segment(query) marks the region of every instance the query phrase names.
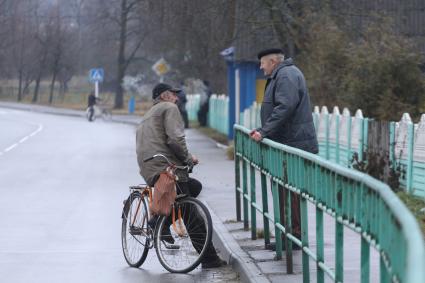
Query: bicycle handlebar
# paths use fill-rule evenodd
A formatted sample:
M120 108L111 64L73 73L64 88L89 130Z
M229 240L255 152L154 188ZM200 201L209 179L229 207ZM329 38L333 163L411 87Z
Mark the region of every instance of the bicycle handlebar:
M155 158L153 157L149 157L149 158L142 160L145 162L149 162L151 160Z

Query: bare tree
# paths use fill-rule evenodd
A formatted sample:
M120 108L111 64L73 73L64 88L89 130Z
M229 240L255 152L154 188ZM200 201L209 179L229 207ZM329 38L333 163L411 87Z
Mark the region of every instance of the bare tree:
M114 108L122 108L124 103L123 96L123 89L122 85L123 79L129 66L133 61L137 53L141 48L146 36L146 28L141 24L140 11L144 9L145 1L139 0L122 0L118 3L115 1L108 2L108 5L102 5L100 14L103 27L107 26L119 36L111 39L117 42L117 56L116 75L115 79L116 83Z
M22 1L10 3L8 6L8 18L5 23L9 30L9 32L5 34L7 45L7 64L10 70L14 69L16 71L18 82L18 88L17 99L18 101L22 100L24 94L29 85L32 81L32 72L31 74L33 60L32 51L33 43L27 40L30 36L33 28L31 19L28 15L32 6L31 5L31 0L26 1Z

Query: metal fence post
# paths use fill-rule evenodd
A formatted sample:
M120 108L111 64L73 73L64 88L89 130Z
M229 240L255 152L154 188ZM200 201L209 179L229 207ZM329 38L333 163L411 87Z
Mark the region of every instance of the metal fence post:
M408 127L408 154L407 159L408 157L407 163L406 188L407 192L412 193L413 193L413 156L414 136L414 124L409 122Z
M241 194L239 190L241 189L240 182L240 159L238 155L236 153L236 148L238 147L239 139L239 135L241 135L235 131L237 130L234 130L234 139L235 149L234 153L235 163L235 180L236 208L236 217L237 221L241 221Z
M251 208L250 206L251 212L251 237L253 240L257 239L257 235L256 234L257 230L256 219L256 210L254 206L256 202L256 196L255 173L255 169L251 164L250 167L250 186L251 190L250 199Z
M370 247L368 242L362 237L361 240L361 283L369 283L370 271Z
M330 127L329 122L330 124L329 114L327 113L325 114L326 132L326 159L329 160L330 158L330 140L329 142L330 134Z
M309 247L308 234L308 216L307 201L305 197L306 196L301 195L300 198L300 203L301 231L301 235L302 247ZM309 283L310 281L309 259L309 255L304 251L302 251L302 255L303 277L303 282L305 283Z
M247 174L247 161L243 159L242 160L242 183L243 191L242 195L243 203L243 215L244 229L247 230L249 229L248 208L248 201L246 197L248 194Z
M364 143L365 135L364 136L365 128L365 121L367 121L367 118L363 118L361 124L360 141L359 145L359 149L358 156L359 162L363 161L363 155L365 147Z
M390 141L389 152L389 156L391 167L391 168L395 168L395 124L397 123L393 122L390 122L389 126L390 128Z
M276 182L272 180L271 182L273 199L274 219L275 234L276 246L276 259L279 259L278 260L282 258L282 233L280 229L275 225L279 223L281 223L280 214L280 208L279 197L278 186Z
M266 216L267 213L268 215L268 208L267 189L267 183L266 176L262 171L261 173L261 184L262 194L263 216L264 234L265 246L269 245L270 243L270 235L269 220Z
M348 126L347 133L347 161L348 167L351 167L351 162L350 162L352 158L352 147L351 149L352 143L351 144L352 134L352 119L350 115L348 118L347 128Z
M336 162L337 163L339 164L340 160L340 145L339 138L340 132L339 134L340 119L340 115L336 115L336 138L335 143L336 141L336 150L335 154Z
M343 189L341 185L341 180L337 179L333 179L336 192L336 213L335 218L336 216L335 225L336 225L335 230L335 282L343 282L343 269L344 263L343 265L344 260L343 256L344 238L344 233L342 221L342 212L344 195Z

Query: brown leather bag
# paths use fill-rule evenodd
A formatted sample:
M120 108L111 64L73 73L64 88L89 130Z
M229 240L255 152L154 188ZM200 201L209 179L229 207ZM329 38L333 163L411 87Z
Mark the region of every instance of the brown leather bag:
M151 203L150 201L150 209L152 214L157 215L163 215L167 216L170 215L171 209L176 197L176 176L170 168L166 168L168 169L160 174L159 178L154 185L154 190Z

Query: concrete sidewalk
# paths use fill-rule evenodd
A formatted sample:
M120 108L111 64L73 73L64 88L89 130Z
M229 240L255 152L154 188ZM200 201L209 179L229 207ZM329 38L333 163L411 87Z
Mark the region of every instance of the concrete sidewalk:
M286 274L286 261L284 255L282 260L275 260L275 252L264 249L264 239L251 240L251 231L244 231L242 222L236 222L236 216L234 162L227 159L225 151L211 139L195 129L188 129L186 133L190 152L199 158L200 164L194 168L193 177L201 181L204 187L199 197L209 206L212 215L214 226L213 240L216 247L225 258L235 271L239 273L242 282L281 282L294 283L303 281L302 270L302 251L293 251L293 274ZM346 282L359 282L359 255L360 239L357 234L347 228L344 228L344 260L347 264L344 269L344 278ZM325 230L324 241L325 256L327 265L333 270L335 265L335 220L325 214L324 219ZM42 106L0 102L0 107L5 107L61 115L81 116L85 120L85 111L80 111ZM309 217L309 228L308 234L311 249L315 250L315 207L309 203L308 211ZM133 125L139 124L143 117L128 115L114 115L111 121ZM378 254L371 249L371 282L377 282L379 275L377 274L379 262ZM310 260L310 276L311 282L316 282L316 264ZM263 225L261 216L257 214L257 231L261 232ZM261 204L261 188L257 187L257 202ZM273 211L270 206L272 198L269 191L269 211ZM96 121L92 123L101 123L104 121Z

